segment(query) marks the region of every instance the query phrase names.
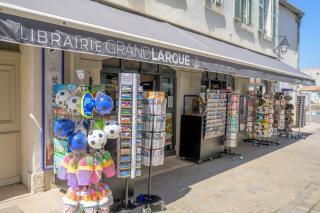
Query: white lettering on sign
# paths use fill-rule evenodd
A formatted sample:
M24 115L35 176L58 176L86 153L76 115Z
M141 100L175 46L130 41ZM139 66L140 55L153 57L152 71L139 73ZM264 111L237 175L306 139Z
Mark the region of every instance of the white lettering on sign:
M165 49L158 48L154 47L150 47L133 42L121 40L114 39L110 39L103 41L97 39L93 37L82 37L78 35L72 35L56 30L52 32L41 30L36 30L31 28L27 28L21 25L20 28L20 39L22 43L26 43L37 44L43 46L72 50L94 53L102 54L110 56L110 55L124 58L137 59L137 60L150 61L166 64L177 65L182 66L186 66L191 67L191 62L190 55Z

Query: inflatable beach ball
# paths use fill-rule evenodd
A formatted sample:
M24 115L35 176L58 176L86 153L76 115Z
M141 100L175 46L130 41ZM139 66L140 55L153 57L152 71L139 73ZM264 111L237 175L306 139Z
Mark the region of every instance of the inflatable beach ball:
M55 99L55 103L59 106L57 107L66 108L67 108L67 103L68 99L73 95L69 92L71 91L65 90L59 90L61 91L57 92Z
M119 126L118 122L113 121L109 121L105 123L104 131L106 134L107 139L115 139L119 137L122 130L120 124Z
M67 103L67 107L69 112L75 115L80 115L80 100L81 98L77 96L72 96L68 99Z
M69 138L69 146L70 150L74 152L81 151L85 151L86 149L87 142L87 138L85 134L84 134L80 131L78 131Z
M105 145L107 142L107 138L105 132L101 130L94 130L90 132L88 136L88 143L91 148L96 149L102 149Z
M59 119L55 121L54 126L54 134L57 136L62 137L66 137L70 136L73 132L75 128L75 126L74 122L70 119Z
M114 105L113 100L111 97L102 92L98 92L95 97L95 109L98 114L103 115L104 115L111 112L113 108Z

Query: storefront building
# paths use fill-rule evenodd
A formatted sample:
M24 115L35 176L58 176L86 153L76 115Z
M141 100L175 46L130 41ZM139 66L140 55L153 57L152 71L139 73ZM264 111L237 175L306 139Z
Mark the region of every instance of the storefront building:
M73 1L65 1L57 2L45 1L40 5L36 0L25 3L25 1L0 1L0 67L2 99L6 105L2 105L0 117L0 168L2 172L0 176L0 186L21 182L32 192L44 191L50 188L53 181L52 163L52 144L48 138L50 131L50 90L53 83L88 83L91 76L94 84L106 84L112 97L117 91L118 74L122 72L140 73L140 81L145 91L152 90L166 91L167 111L169 117L166 144L166 155L179 155L180 129L185 95L199 95L203 88L203 81L210 82L210 89L229 88L242 94L246 94L250 79L261 79L265 93L271 92L272 82L285 82L293 84L312 84L312 78L274 58L246 49L155 20L91 1L79 1L75 6ZM78 80L77 70L84 70L85 76L83 81ZM86 14L88 10L93 12Z

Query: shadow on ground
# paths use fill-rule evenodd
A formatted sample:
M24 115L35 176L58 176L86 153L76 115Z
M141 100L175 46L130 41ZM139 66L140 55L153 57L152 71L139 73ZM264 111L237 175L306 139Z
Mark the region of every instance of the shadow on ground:
M11 184L13 185L3 186L5 187L0 187L0 203L9 199L12 199L23 196L28 194L28 192L24 185L20 184Z
M220 158L210 161L203 162L202 164L196 164L196 163L171 171L157 175L152 177L152 193L156 194L161 196L167 204L169 204L185 196L191 190L190 186L206 179L214 176L218 174L236 167L256 159L273 152L295 143L302 139L288 139L280 136L278 142L281 144L278 146L270 146L272 147L264 146L261 147L248 144L240 144L236 150L236 152L242 154L244 158L242 160L238 159L232 160L229 158ZM136 182L135 185L135 195L146 193L147 191L148 180L144 179ZM302 133L303 136L307 137L312 134L306 133Z

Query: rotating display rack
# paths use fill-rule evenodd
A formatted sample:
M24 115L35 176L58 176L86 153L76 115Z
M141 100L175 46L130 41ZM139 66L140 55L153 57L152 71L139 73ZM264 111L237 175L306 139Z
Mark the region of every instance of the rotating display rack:
M137 197L137 202L142 204L143 206L142 212L151 212L155 209L159 209L164 210L166 205L158 195L152 194L152 167L156 166L163 165L164 161L164 152L166 133L165 134L166 116L166 105L167 101L165 98L165 92L146 92L144 96L143 103L143 129L144 133L142 147L143 149L142 154L142 165L147 166L149 171L148 176L148 190L147 194L142 194Z
M229 156L233 159L235 158L233 157L238 157L243 160L243 156L234 152L233 149L237 147L237 137L239 130L239 110L240 94L236 93L229 93L228 96L227 118L226 133L226 139L224 145L224 152L222 153L222 157Z

